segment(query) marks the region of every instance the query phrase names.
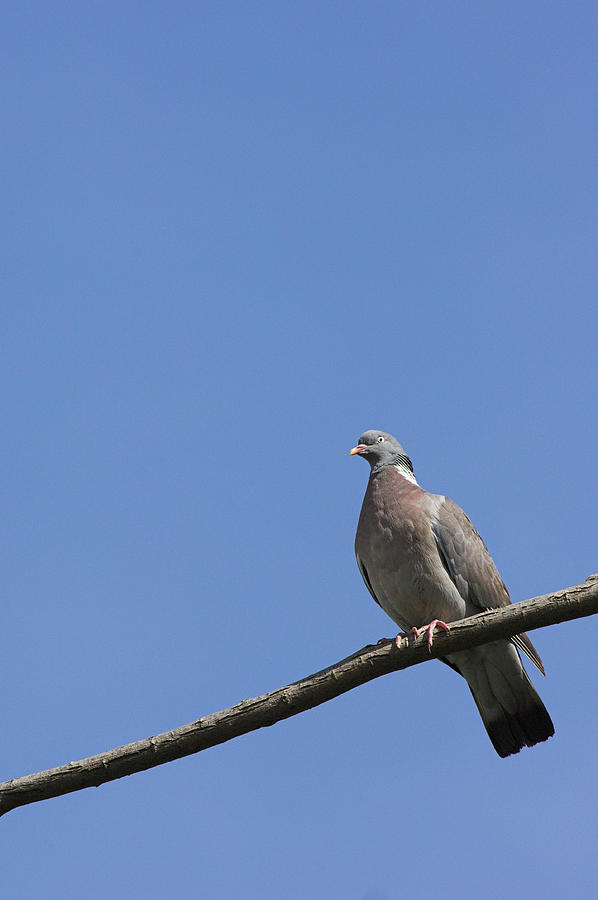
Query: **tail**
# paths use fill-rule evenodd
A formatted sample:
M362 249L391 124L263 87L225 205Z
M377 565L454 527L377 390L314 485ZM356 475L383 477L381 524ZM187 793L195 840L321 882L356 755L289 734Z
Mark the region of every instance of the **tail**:
M554 725L543 703L528 677L515 646L507 641L499 641L460 653L450 655L448 661L467 681L487 732L498 755L504 757L517 753L525 746L530 747L546 740L554 734Z

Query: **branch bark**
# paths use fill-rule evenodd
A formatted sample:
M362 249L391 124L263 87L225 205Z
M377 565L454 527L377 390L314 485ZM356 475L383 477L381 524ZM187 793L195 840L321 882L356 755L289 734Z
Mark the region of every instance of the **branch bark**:
M584 583L500 609L479 614L452 624L450 634L437 633L430 653L425 636L414 641L405 639L398 649L391 638L375 646L369 645L335 664L301 680L258 697L244 700L233 707L208 715L188 724L158 735L122 746L94 756L58 767L0 783L0 815L18 807L101 784L198 752L259 728L270 725L321 704L375 678L425 661L537 628L598 613L598 575L591 575Z

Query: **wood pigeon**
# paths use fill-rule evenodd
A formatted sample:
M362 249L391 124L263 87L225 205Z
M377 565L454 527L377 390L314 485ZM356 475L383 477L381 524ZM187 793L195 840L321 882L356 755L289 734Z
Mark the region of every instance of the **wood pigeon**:
M483 541L462 509L446 496L426 492L417 484L411 461L400 444L392 435L375 429L364 432L350 454L364 457L372 466L356 533L355 548L358 566L367 588L380 607L405 631L426 632L431 646L435 627L448 628L447 624L482 611L511 604L509 594ZM544 675L542 661L525 633L508 640L502 640L450 655L442 660L466 679L491 741L500 757L506 757L545 740L554 734L554 726L548 713L522 665L518 650L522 650Z

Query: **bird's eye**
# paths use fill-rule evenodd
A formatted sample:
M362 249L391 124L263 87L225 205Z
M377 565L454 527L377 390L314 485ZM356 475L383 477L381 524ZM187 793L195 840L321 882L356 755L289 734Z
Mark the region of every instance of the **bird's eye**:
M384 442L384 437L382 436L378 436L377 441L378 442L380 443Z

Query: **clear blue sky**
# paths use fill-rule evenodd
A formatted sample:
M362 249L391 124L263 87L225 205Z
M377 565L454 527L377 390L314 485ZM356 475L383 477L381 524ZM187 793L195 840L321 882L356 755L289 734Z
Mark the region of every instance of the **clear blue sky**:
M354 565L353 539L368 466L347 452L366 427L392 431L409 450L421 485L455 498L476 523L516 601L579 582L596 569L595 307L596 303L596 11L591 2L169 2L43 3L22 1L3 4L3 414L4 578L0 776L4 781L160 732L297 679L397 630L371 600ZM586 619L533 634L549 674L535 680L557 727L554 740L505 761L495 756L463 680L436 662L378 680L315 710L207 752L108 785L12 812L0 821L2 896L14 900L393 900L584 897L596 885L597 804L596 621Z

